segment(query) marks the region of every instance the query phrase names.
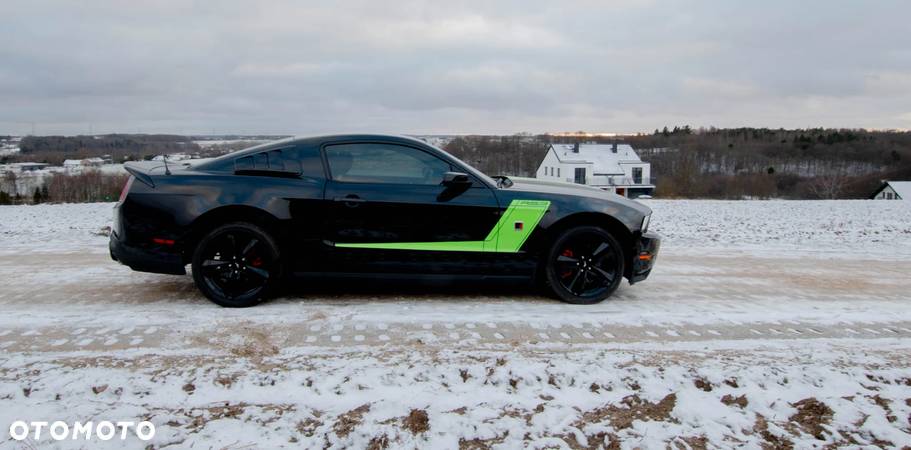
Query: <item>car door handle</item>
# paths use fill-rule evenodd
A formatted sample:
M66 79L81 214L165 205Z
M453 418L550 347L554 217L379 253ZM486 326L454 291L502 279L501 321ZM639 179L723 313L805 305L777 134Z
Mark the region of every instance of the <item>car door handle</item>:
M361 198L356 195L352 194L344 197L335 197L332 201L343 202L349 207L356 207L359 203L363 203L367 201L367 200Z

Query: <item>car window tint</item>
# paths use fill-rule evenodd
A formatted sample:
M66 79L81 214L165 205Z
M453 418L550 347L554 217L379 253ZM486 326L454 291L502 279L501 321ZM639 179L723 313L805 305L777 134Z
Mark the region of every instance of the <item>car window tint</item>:
M323 178L325 175L322 160L319 151L319 147L301 146L297 150L295 159L290 159L291 155L286 156L285 164L290 165L295 170L299 170L302 176L309 177Z
M239 158L235 160L235 170L255 170L254 160L253 156L247 156L245 157Z
M444 173L450 170L450 164L428 153L411 147L389 144L375 144L359 143L331 145L326 148L326 153L333 179L345 182L412 184L430 185L439 184L442 180Z
M282 150L274 150L267 153L268 165L270 170L285 171L285 165Z
M300 147L286 147L237 158L234 164L236 170L261 171L274 171L300 175L305 177L324 178L324 170L318 147L298 146Z

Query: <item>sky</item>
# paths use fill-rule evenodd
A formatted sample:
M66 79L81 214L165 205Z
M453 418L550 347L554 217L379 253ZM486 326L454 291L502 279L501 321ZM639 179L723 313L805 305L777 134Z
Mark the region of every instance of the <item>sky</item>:
M424 134L500 134L575 131L632 133L685 124L695 127L823 127L911 129L911 1L836 1L660 1L638 0L596 1L320 1L155 1L83 0L78 1L4 0L0 4L0 134L78 134L122 132L200 134L314 134L344 132Z

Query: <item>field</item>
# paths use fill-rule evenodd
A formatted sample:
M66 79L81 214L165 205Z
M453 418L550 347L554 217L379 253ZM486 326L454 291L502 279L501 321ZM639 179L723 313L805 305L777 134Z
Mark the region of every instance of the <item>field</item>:
M493 284L416 286L366 281L343 286L324 283L291 285L281 297L250 310L217 308L197 293L190 278L136 273L109 260L103 227L110 223L111 204L0 206L0 405L0 428L18 420L150 420L158 431L150 443L128 435L126 447L265 448L285 445L306 448L709 448L739 446L772 448L842 446L900 447L911 444L911 207L904 201L650 201L653 228L666 237L652 278L634 286L625 285L607 302L590 306L564 305L523 286ZM88 445L83 441L15 442L7 434L0 447L72 448ZM120 448L124 441L92 441L90 448Z

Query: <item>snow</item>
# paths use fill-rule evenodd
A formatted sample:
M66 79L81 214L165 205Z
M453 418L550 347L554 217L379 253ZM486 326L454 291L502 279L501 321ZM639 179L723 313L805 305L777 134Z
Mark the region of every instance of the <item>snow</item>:
M109 261L103 227L111 225L112 204L0 206L0 309L0 430L15 420L151 420L158 432L150 443L137 439L23 443L0 439L0 447L99 448L191 447L198 448L365 448L385 442L389 448L568 448L615 444L622 448L697 448L701 446L754 448L785 442L797 448L842 447L900 447L911 442L911 315L908 305L911 209L890 201L650 201L653 228L665 237L654 274L642 284L624 285L610 301L583 307L566 305L525 290L464 287L407 289L359 285L298 286L274 300L251 309L221 309L198 295L189 278L139 273ZM405 419L426 413L427 423Z
M911 257L911 206L898 202L893 203L864 200L817 201L783 201L645 200L641 202L654 209L650 227L664 237L663 246L679 247L691 250L721 251L732 248L742 250L770 252L783 257L793 253L822 253L828 256L851 257L859 253L874 254L881 257L906 259Z
M88 204L52 204L0 206L0 255L20 253L24 251L33 252L76 252L88 250L106 250L107 237L100 233L103 227L111 226L114 203L90 203Z
M574 144L554 144L550 146L560 162L571 163L590 163L594 165L595 174L617 174L621 175L625 173L620 164L627 163L641 163L640 158L629 144L617 144L617 152L613 152L613 144L580 144L578 152L574 152Z
M906 343L886 341L871 350L861 342L843 341L831 347L746 342L734 347L683 346L676 348L527 349L521 352L498 349L414 351L379 354L355 347L333 352L304 347L283 349L279 354L259 359L215 355L199 357L176 351L148 355L142 364L123 366L117 362L128 355L98 359L90 366L71 367L45 362L51 355L16 355L0 364L0 368L9 375L35 371L25 383L0 383L0 396L30 406L29 416L68 420L145 417L157 426L156 445L174 443L184 447L300 446L306 448L364 448L383 436L396 448L459 448L460 441L483 440L497 448L565 446L569 435L582 445L615 441L623 448L657 448L703 436L716 445L758 447L770 439L755 431L761 417L769 423L768 432L793 442L798 448L834 444L888 442L899 446L911 439L907 429L908 364L893 361L907 351ZM834 411L818 440L793 421L800 400L815 399ZM410 431L403 420L413 410L427 412L427 431ZM625 419L624 411L642 402L654 405L663 402L669 408ZM23 412L5 407L0 414L0 424L23 417ZM725 396L747 398L744 406L723 403ZM127 443L140 449L144 444L134 437ZM112 441L101 447L120 447L119 441ZM97 395L92 388L108 386Z

